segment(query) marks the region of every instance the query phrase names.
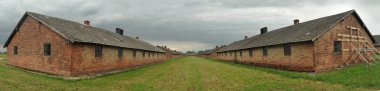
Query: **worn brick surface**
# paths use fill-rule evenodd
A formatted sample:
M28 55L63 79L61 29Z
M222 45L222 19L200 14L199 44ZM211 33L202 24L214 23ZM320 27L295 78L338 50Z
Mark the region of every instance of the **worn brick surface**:
M62 75L69 76L70 74L71 44L66 41L63 37L52 31L47 27L39 23L35 19L31 17L27 17L20 27L18 31L10 42L7 48L8 50L8 64L11 65L27 69L40 71L49 73ZM45 56L43 53L43 43L51 43L52 47L51 56ZM14 46L18 46L18 55L14 55L13 50Z
M240 56L240 52L236 50L236 58L235 62L252 65L262 66L274 68L279 69L291 70L298 71L313 71L313 43L309 42L305 42L303 43L295 43L291 44L292 46L292 52L291 56L288 56L284 55L283 49L283 45L277 45L268 47L268 55L266 56L263 55L262 48L254 48L253 51L253 56L251 57L249 56L249 52L247 49L242 51L242 56ZM227 56L226 57L224 53L220 54L220 59L234 61L235 57L235 52L227 52Z
M324 71L343 66L345 66L344 62L346 61L350 64L353 64L362 62L358 55L353 55L350 59L349 56L355 51L344 51L341 53L334 53L333 50L333 43L338 40L338 33L343 34L349 34L349 30L345 27L350 26L352 26L356 28L360 29L360 36L364 36L369 41L371 41L369 35L365 32L363 27L359 24L357 19L352 15L351 15L349 16L348 16L342 21L338 23L333 27L331 28L329 32L324 33L319 39L314 42L315 46L315 53L316 59L315 59L317 67L316 66L316 71ZM342 49L350 49L350 45L347 43L342 43ZM363 46L362 44L353 43L354 47ZM353 32L353 34L357 34L357 32Z

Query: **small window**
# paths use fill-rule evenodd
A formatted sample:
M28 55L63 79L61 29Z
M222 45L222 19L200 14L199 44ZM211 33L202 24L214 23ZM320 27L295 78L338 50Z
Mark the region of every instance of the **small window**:
M251 49L253 48L249 49L249 56L252 57L253 55L253 49Z
M18 47L16 46L14 46L14 52L13 50L14 54L14 55L18 55Z
M283 48L284 50L284 55L290 56L291 54L291 45L289 44L284 44Z
M123 52L123 48L119 47L118 50L118 58L122 58Z
M148 52L148 58L151 56L151 52Z
M227 52L224 52L224 55L227 56Z
M342 51L342 42L340 41L334 41L334 53L341 53Z
M96 45L95 48L95 57L102 57L102 55L103 45Z
M133 57L136 57L137 50L133 49Z
M230 56L232 56L232 52L228 52L230 53Z
M241 50L239 52L241 57L242 55L243 57L243 50Z
M51 54L51 44L49 43L45 44L44 45L44 55L46 56L50 56Z
M142 51L142 55L144 59L145 57L145 51Z
M268 47L263 47L263 55L266 56L268 55Z
M152 51L152 57L156 56L155 55L154 51L153 53Z

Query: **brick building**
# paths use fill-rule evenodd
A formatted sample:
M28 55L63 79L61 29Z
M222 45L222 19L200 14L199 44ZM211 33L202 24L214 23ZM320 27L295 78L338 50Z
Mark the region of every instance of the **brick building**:
M380 49L380 35L374 35L374 39L376 40L376 44L373 45L376 47L379 51Z
M7 47L8 53L8 64L14 66L26 69L38 71L56 75L71 76L75 76L88 75L129 68L162 61L166 59L164 51L146 42L139 40L138 37L135 38L123 35L124 30L117 28L116 33L91 26L89 21L84 21L84 24L31 12L26 12L13 31L9 38L5 43L4 48Z
M300 23L298 19L294 20L294 25L291 25L268 32L267 27L261 28L261 34L257 35L234 42L218 51L217 52L219 56L215 57L219 59L260 66L264 66L279 69L298 71L317 72L329 70L334 68L341 67L351 64L358 63L365 61L373 61L372 55L361 54L361 50L368 49L367 45L372 46L375 41L373 37L355 10L351 10L346 12L345 12Z
M166 53L166 57L168 58L177 57L183 55L182 53L177 51L178 50L173 50L165 46L156 46L159 48L165 51Z
M204 57L208 57L213 58L218 56L218 55L217 51L225 47L226 47L226 45L223 45L219 46L221 47L217 46L214 48L209 50L205 50L203 53L199 53L198 56Z

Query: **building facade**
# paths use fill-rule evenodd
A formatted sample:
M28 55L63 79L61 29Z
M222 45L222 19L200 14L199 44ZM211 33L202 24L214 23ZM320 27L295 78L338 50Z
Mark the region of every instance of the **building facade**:
M245 39L234 42L217 52L219 56L214 58L248 64L255 65L287 70L311 72L319 72L345 66L351 64L362 63L368 61L373 61L372 55L362 54L360 50L369 49L375 42L373 37L354 9L349 11L334 15L320 18L313 20L301 23L296 19L293 25L267 32L267 27L261 29L261 34Z
M17 67L56 75L69 76L76 76L89 75L112 71L126 69L139 66L163 61L166 59L164 51L148 43L135 38L123 35L123 30L117 29L117 33L91 26L89 21L85 21L83 24L62 19L30 12L26 12L3 47L7 47L8 53L8 65L16 66Z

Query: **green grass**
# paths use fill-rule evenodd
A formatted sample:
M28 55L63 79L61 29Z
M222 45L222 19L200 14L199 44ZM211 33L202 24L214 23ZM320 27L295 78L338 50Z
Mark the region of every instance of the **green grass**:
M371 67L370 65L370 71L368 68L368 64L360 64L342 68L343 69L337 69L332 71L315 74L309 73L296 72L279 70L261 67L257 67L244 65L240 64L236 64L229 62L225 62L213 59L209 59L216 61L227 64L246 68L262 71L279 75L289 78L303 79L308 80L313 80L318 81L335 84L339 84L352 88L363 88L380 89L380 63L378 62L374 63Z
M0 54L0 58L7 58L7 55L5 54Z
M4 66L5 62L0 60L0 91L9 91L51 90L92 91L112 91L117 90L140 91L154 90L157 91L203 91L207 90L218 91L250 91L254 90L261 91L320 91L343 91L352 90L356 91L375 90L378 85L368 87L364 86L355 86L349 83L351 82L342 82L331 77L331 75L342 76L337 72L346 71L344 70L313 76L309 74L276 70L230 63L217 61L214 60L196 57L185 57L181 58L175 58L159 64L144 67L116 74L90 79L72 81L35 74L11 67ZM355 69L355 67L346 69Z

